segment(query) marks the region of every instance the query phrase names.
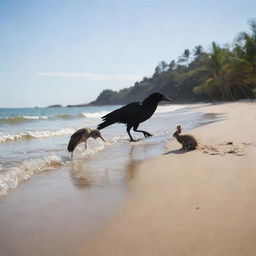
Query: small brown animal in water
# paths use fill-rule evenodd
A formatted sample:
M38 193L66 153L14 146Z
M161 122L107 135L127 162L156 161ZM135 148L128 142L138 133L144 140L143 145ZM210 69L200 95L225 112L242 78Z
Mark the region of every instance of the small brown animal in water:
M174 136L181 145L182 143L182 149L189 150L195 150L197 148L198 144L196 140L193 136L189 135L180 135L181 131L181 126L179 125L178 124L176 132L173 134L173 138Z
M71 151L71 156L73 156L73 152L78 144L82 143L83 141L85 144L85 150L87 147L87 143L86 145L87 139L91 137L95 139L99 137L100 138L104 141L105 141L102 137L99 131L95 129L96 130L93 130L89 128L82 128L78 130L71 136L71 137L67 148L70 153Z

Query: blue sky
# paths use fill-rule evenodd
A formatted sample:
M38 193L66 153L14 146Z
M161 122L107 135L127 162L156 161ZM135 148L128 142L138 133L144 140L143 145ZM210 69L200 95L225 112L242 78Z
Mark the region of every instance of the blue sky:
M116 90L130 86L145 76L151 76L156 65L162 60L169 61L178 57L187 48L192 50L195 45L201 44L208 51L211 42L230 43L239 32L248 30L248 19L255 18L256 0L182 0L178 1L166 0L74 0L70 1L60 0L0 0L0 107L23 107L46 106L52 104L60 104L65 105L89 102L95 99L100 92L106 88Z

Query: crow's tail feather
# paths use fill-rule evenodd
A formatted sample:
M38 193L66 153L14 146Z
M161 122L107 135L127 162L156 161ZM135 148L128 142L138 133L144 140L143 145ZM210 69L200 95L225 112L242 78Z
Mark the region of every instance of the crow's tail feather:
M97 126L97 129L100 130L106 127L115 123L117 122L114 120L107 120L103 122Z

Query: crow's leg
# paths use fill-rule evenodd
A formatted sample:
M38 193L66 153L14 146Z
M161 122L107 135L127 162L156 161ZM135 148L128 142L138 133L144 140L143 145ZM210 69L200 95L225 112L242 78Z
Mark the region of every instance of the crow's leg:
M130 141L136 142L135 141L132 137L130 133L130 131L132 127L131 125L127 125L127 129L126 129L128 134L130 138Z
M87 145L85 141L85 151L87 149Z
M137 129L139 125L140 124L136 125L133 127L133 130L136 132L142 132L144 134L145 138L153 136L153 135L145 131L141 130L137 130Z

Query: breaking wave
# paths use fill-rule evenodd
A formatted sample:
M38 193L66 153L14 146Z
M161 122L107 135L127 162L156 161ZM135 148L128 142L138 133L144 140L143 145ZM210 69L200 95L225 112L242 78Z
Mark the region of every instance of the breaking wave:
M83 112L79 114L62 114L54 116L24 116L6 117L0 118L0 124L9 124L9 125L13 124L13 125L21 123L34 121L45 120L67 119L84 118L99 118L109 113L108 111L102 111L100 112Z
M166 113L174 111L181 109L185 109L190 107L187 105L179 105L171 104L173 105L160 106L157 108L156 113Z
M34 174L52 170L64 164L65 160L60 157L56 155L53 155L39 159L32 159L23 161L19 166L9 168L8 170L2 171L0 173L0 195L4 195L5 194L10 190L15 188L20 183L28 179Z
M103 111L99 112L89 113L84 113L84 112L80 114L81 117L90 118L99 118L109 113L109 111Z
M50 118L46 116L16 116L14 117L10 117L0 118L0 123L15 124L25 122L36 120L45 120Z
M66 135L72 134L75 130L70 128L62 128L64 129L54 130L36 131L30 131L15 133L0 133L0 143L2 143L14 141L23 140L36 139L52 137Z
M71 162L71 157L66 155L64 152L62 156L54 154L40 158L24 160L23 162L14 167L11 167L5 170L1 170L2 167L0 163L0 196L7 194L11 190L15 189L19 184L29 179L32 175L41 173L47 171L52 171L62 166ZM92 142L87 144L89 145L85 151L81 144L76 148L76 154L74 155L74 159L83 159L86 157L90 157L94 155L100 151L104 149L104 143L100 142L90 141Z
M34 115L27 115L8 117L4 117L0 118L0 124L4 124L15 125L20 123L31 122L46 120L51 121L59 119L68 120L72 119L85 118L89 118L93 119L96 118L100 118L105 115L109 113L109 111L100 111L98 112L82 112L78 114L60 114L55 116L51 116L39 115L38 116ZM173 105L168 105L166 106L159 106L156 111L156 113L166 113L172 111L174 111L178 109L184 108L187 106Z

